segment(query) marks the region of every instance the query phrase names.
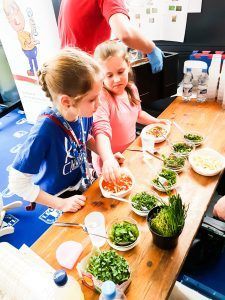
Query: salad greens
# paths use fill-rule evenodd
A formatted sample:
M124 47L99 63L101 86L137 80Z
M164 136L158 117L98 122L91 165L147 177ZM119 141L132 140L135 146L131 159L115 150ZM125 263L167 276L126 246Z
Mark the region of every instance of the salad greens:
M168 169L162 169L162 170L159 174L157 178L156 178L151 181L157 185L157 186L161 187L163 185L164 188L169 187L174 185L175 183L176 185L177 176L176 172L172 170ZM164 183L163 184L161 178L165 178L166 179Z
M192 142L202 142L203 140L203 136L197 134L193 134L189 133L190 134L186 134L185 133L184 138Z
M136 209L141 211L144 210L150 210L155 206L156 206L159 200L158 199L156 196L149 194L146 192L139 192L141 193L137 193L131 198L132 206Z
M119 245L123 243L127 243L127 245L134 243L137 239L139 235L139 231L136 225L127 221L120 221L122 222L114 223L112 226L109 231L109 237L112 242L116 245Z
M174 151L181 154L186 154L192 151L194 147L193 145L183 142L177 142L179 143L175 143L173 146Z
M178 169L184 167L185 163L185 158L180 156L178 156L174 154L170 154L167 158L165 155L162 155L164 164L165 167L173 169Z
M118 255L115 251L111 250L107 251L104 251L99 254L95 255L90 258L88 263L87 272L91 273L95 278L102 281L103 282L109 280L113 281L116 284L121 284L129 279L130 275L128 262L122 257Z
M182 202L182 200L179 194L175 194L177 195L173 195L169 196L169 204L163 204L160 208L159 212L156 215L150 222L150 225L152 229L153 230L157 233L163 236L168 237L174 236L182 231L185 221L188 208L188 206L185 206Z

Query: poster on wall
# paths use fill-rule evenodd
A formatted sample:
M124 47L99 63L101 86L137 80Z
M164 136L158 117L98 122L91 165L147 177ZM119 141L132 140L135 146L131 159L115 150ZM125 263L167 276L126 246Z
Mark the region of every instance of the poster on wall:
M47 106L51 104L50 100L45 95L38 83L37 71L42 66L43 62L59 50L60 45L56 21L53 6L51 0L0 0L0 38L10 66L22 103L26 116L28 122L33 124L42 110ZM46 27L46 20L48 25Z
M167 40L172 41L183 42L186 28L187 16L189 5L189 0L128 0L126 1L131 21L136 27L138 27L143 34L153 40Z

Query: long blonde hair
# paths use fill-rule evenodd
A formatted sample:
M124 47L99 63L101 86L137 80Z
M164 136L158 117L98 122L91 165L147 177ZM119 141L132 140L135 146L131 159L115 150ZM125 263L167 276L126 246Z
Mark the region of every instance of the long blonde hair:
M38 71L39 83L46 95L48 97L54 102L58 95L63 94L67 95L70 97L74 98L75 104L87 93L91 90L93 84L98 77L102 79L102 75L101 70L97 62L90 56L86 53L78 49L68 47L63 49L58 52L58 54L48 61L49 62L44 63L40 71Z
M116 41L107 41L98 45L95 50L94 54L94 58L99 62L103 62L109 58L109 57L120 56L125 60L128 65L129 65L129 54L127 50L127 48L123 43ZM134 79L133 73L131 67L130 67L128 75L128 83L125 89L127 92L129 99L129 100L132 105L136 105L140 103L140 100L136 98L133 90L131 86L133 85ZM104 86L105 89L113 96L112 92L110 91Z

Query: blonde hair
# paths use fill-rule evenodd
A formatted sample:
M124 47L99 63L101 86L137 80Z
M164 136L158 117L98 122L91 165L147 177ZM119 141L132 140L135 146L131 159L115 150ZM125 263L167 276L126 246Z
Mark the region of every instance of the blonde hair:
M109 57L120 56L125 60L128 65L129 65L129 54L127 48L122 42L114 41L107 41L98 45L95 50L94 54L94 58L101 63L108 59ZM127 91L129 100L132 105L136 105L140 103L140 100L136 98L133 90L131 86L134 82L134 78L133 73L131 67L130 67L128 75L128 84L125 89ZM105 89L113 96L112 92L110 91L104 86Z
M38 71L39 83L48 98L49 97L54 102L57 96L61 94L62 95L64 94L70 97L74 98L76 104L84 95L90 91L94 83L97 78L101 79L102 77L100 68L97 62L90 56L86 53L78 49L72 48L65 48L60 50L57 55L43 65L40 71Z

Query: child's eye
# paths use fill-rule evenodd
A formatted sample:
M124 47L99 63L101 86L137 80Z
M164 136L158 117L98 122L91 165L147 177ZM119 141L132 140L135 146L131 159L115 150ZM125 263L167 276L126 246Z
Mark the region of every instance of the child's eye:
M122 74L124 73L124 70L122 70L117 73Z
M112 74L108 74L107 76L108 78L112 78Z

